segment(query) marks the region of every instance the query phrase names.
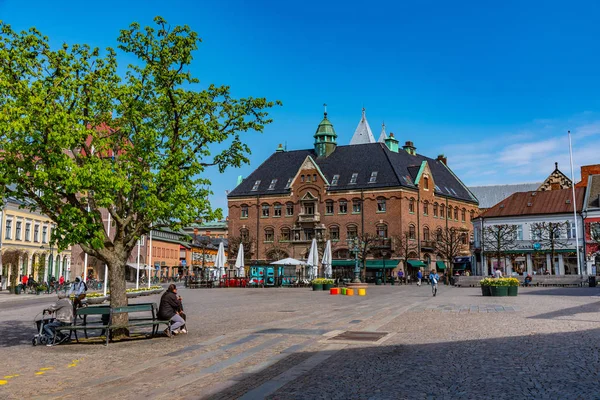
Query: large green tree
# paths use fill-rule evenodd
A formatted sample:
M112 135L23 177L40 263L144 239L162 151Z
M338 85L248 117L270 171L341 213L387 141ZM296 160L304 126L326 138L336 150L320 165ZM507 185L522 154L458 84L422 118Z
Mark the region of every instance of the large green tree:
M127 258L141 236L150 232L151 226L177 228L197 220L220 217L220 210L212 210L207 198L210 193L210 182L205 175L206 168L212 166L222 172L227 166L238 166L248 161L249 148L241 141L240 132L260 131L271 122L266 111L280 102L271 102L263 98L232 99L228 86L201 86L188 70L201 39L187 26L170 27L164 19L157 17L153 26L142 27L136 23L121 31L117 41L117 49L108 48L104 51L85 45L63 45L57 48L51 46L48 38L35 29L17 32L0 20L0 184L1 196L9 195L30 201L30 208L42 211L56 223L51 239L61 248L80 243L85 252L108 264L112 306L127 304L125 292L125 267ZM110 237L103 222L101 211L107 209L113 222ZM121 59L129 60L130 65L119 65Z

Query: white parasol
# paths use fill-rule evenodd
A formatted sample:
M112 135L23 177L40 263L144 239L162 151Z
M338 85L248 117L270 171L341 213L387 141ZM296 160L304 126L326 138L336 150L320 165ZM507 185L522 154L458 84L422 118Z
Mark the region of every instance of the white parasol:
M309 277L311 280L318 277L318 269L319 257L316 239L313 238L310 249L307 261L306 263L309 267Z
M331 278L332 274L332 257L331 242L332 241L328 240L324 251L322 262L324 276L327 278Z
M244 253L243 244L240 243L238 253L235 264L235 268L237 269L237 276L239 277L243 277L245 276L244 263Z

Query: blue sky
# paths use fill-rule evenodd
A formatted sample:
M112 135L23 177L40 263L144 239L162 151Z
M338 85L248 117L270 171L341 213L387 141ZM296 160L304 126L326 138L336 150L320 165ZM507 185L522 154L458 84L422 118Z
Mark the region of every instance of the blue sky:
M569 176L567 129L572 131L576 166L600 162L597 149L600 145L600 64L599 33L600 2L517 1L491 2L404 1L338 2L224 1L143 1L63 2L0 0L0 18L21 30L35 25L56 44L83 42L102 47L114 46L118 31L134 21L149 25L156 14L164 17L172 24L189 24L203 39L191 70L204 84L230 84L234 97L262 96L283 101L284 106L273 110L274 123L262 134L250 133L244 137L252 149L251 164L219 175L217 170L208 172L214 183L213 206L226 208L225 190L234 188L238 174L246 176L284 142L290 150L312 147L314 131L322 117L322 104L327 102L329 115L338 135L338 144L347 144L358 123L363 105L376 138L383 123L400 141L413 140L419 153L434 157L441 152L448 156L450 166L469 185L542 181L553 169L555 160Z

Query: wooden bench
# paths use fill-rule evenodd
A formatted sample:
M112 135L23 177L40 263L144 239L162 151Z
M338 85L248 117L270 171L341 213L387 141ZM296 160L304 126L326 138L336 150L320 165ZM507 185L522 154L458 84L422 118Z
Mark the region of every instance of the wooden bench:
M58 327L56 328L53 342L56 342L56 334L60 331L65 331L74 332L76 340L78 341L77 331L83 330L87 339L87 330L96 330L100 329L105 331L106 341L107 346L110 336L111 329L147 326L152 326L152 336L156 335L160 324L170 325L170 321L159 320L157 316L157 308L155 303L143 303L119 307L99 306L81 308L77 310L77 313L72 324ZM120 325L113 323L113 316L125 313L139 313L141 312L151 312L150 316L146 317L142 317L130 318L127 324ZM101 321L92 321L91 323L86 319L90 316L101 316ZM77 317L83 316L83 320L81 325L77 325Z

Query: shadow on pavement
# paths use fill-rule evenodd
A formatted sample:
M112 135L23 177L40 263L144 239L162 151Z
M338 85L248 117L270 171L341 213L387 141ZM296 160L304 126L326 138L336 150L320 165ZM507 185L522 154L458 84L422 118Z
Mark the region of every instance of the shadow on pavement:
M27 344L31 345L31 338L37 333L33 321L7 320L9 321L3 321L0 325L0 347L12 347Z
M600 295L600 288L580 288L574 287L572 288L519 288L519 296L535 295L556 296L572 296L583 297L596 296Z
M571 317L580 314L597 314L600 310L600 300L598 302L571 307L558 310L529 317L533 319L555 319L561 317Z
M302 362L310 363L311 357L321 357L328 352L310 352L293 354L255 373L243 374L233 378L234 384L217 393L205 394L205 398L218 399L244 398L245 393L252 391L250 398L293 399L425 399L450 398L454 399L597 398L600 385L597 379L599 356L597 341L600 329L565 333L539 334L478 340L408 345L396 345L364 347L348 347L335 353L312 369L303 367Z

